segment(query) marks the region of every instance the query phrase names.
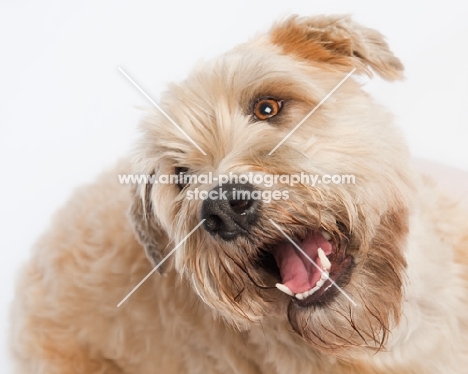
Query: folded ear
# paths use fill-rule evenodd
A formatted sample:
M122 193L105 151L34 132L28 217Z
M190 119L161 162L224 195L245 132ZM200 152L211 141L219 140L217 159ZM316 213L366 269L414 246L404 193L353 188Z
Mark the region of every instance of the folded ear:
M383 37L378 31L365 27L353 22L349 16L321 16L306 18L301 18L294 16L281 23L276 24L270 32L270 39L272 43L281 47L285 53L294 55L299 58L315 62L331 64L344 71L349 71L354 67L359 71L372 75L370 68L387 80L403 79L403 66L399 59L393 55Z
M151 200L151 184L144 185L141 185L134 189L133 194L133 199L129 214L130 220L138 241L143 245L146 255L152 264L156 266L160 263L163 257L163 253L168 244L169 240L165 230L161 227L157 221ZM162 266L157 269L162 273Z

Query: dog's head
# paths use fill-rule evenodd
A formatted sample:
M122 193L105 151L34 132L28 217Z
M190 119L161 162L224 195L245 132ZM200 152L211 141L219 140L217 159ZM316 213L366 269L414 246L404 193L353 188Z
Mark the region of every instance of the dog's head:
M403 67L378 32L355 24L347 17L293 18L275 25L270 31L216 59L196 67L187 80L170 88L161 101L163 110L180 128L156 110L143 121L144 136L137 150L135 172L154 176L159 182L138 187L131 214L136 232L155 265L177 244L182 243L174 254L173 267L188 281L202 300L227 321L240 328L246 328L267 318L287 320L293 331L319 350L343 356L350 352L380 349L400 315L405 264L404 253L408 211L412 190L407 168L407 150L388 113L371 99L352 77L336 87L350 71L372 75L372 70L387 80L401 79ZM167 233L173 246L166 248L158 243L162 231ZM190 178L163 184L165 176L188 175ZM322 183L295 179L300 175L318 176ZM261 178L235 179L250 174ZM353 176L344 182L344 176Z

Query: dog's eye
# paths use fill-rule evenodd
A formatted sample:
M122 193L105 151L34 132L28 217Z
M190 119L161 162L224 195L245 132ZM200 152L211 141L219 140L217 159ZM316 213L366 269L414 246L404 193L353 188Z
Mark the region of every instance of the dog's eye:
M261 98L255 103L253 111L254 116L259 120L263 121L273 117L277 115L281 110L283 102L272 98Z
M177 184L176 184L180 190L183 190L189 183L189 169L186 167L176 167L175 170L175 174L177 177Z

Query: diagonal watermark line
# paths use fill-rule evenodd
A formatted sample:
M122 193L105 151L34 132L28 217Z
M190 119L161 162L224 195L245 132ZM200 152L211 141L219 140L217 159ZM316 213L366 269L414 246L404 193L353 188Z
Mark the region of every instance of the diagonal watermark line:
M356 69L357 68L353 68L332 90L307 114L305 118L294 127L281 141L277 144L273 150L268 153L269 157L270 156L289 138L307 119L326 101L344 82L353 74Z
M318 265L308 256L306 252L295 243L290 236L289 236L282 230L280 226L275 223L272 219L269 219L272 224L292 243L294 247L302 253L322 274L324 272L322 268ZM357 305L344 290L340 287L328 276L327 279L355 306L357 306Z
M162 108L153 100L151 98L133 79L128 76L128 75L122 68L118 67L118 69L136 88L155 106L173 125L192 143L202 154L206 156L207 155L199 145L180 127Z
M117 306L118 307L119 307L138 289L156 270L175 252L193 233L202 225L205 220L204 218L201 222L190 231L190 233L185 236L178 245L173 248L170 253L166 255L148 275L126 296Z

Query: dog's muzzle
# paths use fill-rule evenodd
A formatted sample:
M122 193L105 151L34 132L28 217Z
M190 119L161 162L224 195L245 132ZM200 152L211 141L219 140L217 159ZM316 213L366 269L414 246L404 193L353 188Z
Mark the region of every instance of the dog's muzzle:
M208 194L207 199L202 203L201 218L205 219L204 226L205 230L215 237L219 237L227 241L233 240L242 235L249 235L251 225L256 221L258 215L259 201L252 198L252 192L256 190L252 184L235 184L229 183L221 186L213 188Z

